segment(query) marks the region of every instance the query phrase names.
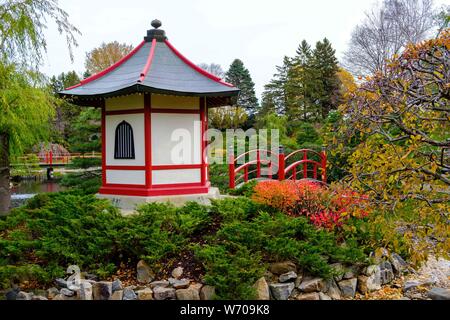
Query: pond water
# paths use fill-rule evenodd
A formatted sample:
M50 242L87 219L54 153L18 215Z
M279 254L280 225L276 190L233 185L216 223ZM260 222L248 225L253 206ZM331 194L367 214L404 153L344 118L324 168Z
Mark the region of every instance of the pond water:
M53 180L49 181L44 179L38 179L36 180L23 180L17 183L13 183L11 190L11 204L12 208L18 207L22 205L29 199L33 197L39 193L44 193L64 191L66 188L60 184L58 180Z

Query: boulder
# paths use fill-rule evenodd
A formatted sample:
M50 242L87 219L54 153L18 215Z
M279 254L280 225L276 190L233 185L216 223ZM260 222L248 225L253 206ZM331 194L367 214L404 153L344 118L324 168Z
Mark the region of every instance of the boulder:
M298 275L294 282L295 286L295 288L298 288L302 282L304 278L303 279L303 275Z
M326 286L325 281L321 278L316 278L306 277L301 283L298 287L299 290L306 293L314 292L318 292L324 290Z
M360 279L365 280L365 283L361 284L361 289L366 289L368 293L369 292L376 291L381 289L382 282L381 277L381 270L379 265L372 265L367 267L364 273L365 276L367 276L367 279L363 278Z
M137 281L140 283L146 284L152 282L155 276L149 265L144 261L140 260L137 265Z
M332 300L332 299L331 297L327 295L322 292L319 292L319 296L320 300Z
M55 278L55 283L57 287L61 289L62 288L67 288L67 281L61 278L57 278L56 280Z
M48 299L52 299L57 295L59 294L59 290L57 288L53 287L47 290L47 297Z
M125 287L123 291L123 300L137 300L138 297L137 296L133 289L133 287Z
M345 267L340 263L334 263L329 266L333 269L333 270L335 274L334 277L335 281L341 281L345 272Z
M200 295L201 300L212 300L215 296L215 287L208 285L206 285L201 288Z
M383 261L385 262L380 263L380 274L381 284L387 284L393 281L395 277L393 269L391 263L387 261Z
M186 279L180 279L182 280L171 278L169 280L170 286L171 284L173 288L178 289L183 289L188 288L190 284L190 280Z
M297 274L293 271L289 271L289 272L282 274L279 277L279 282L284 283L284 282L295 281L293 280L297 279Z
M138 290L136 293L138 297L138 300L153 300L153 291L149 288L144 288L146 289Z
M176 290L172 288L156 287L154 290L154 296L155 300L164 300L175 299L176 297Z
M404 272L404 271L408 269L408 265L402 257L396 253L392 253L390 256L390 261L394 270L395 274L399 275L400 274Z
M341 298L341 293L339 288L335 280L333 279L334 280L330 280L328 285L328 289L326 293L326 294L334 300L340 300Z
M403 286L403 292L406 293L409 291L414 289L422 285L422 282L418 281L414 281L408 280L410 281L406 281Z
M93 284L92 288L93 294L93 299L96 300L109 300L112 295L112 282L102 281L101 282L97 282Z
M114 292L119 290L123 290L123 286L121 281L119 280L121 279L115 279L112 283L112 291Z
M68 297L70 297L74 296L75 293L73 293L75 292L66 288L62 288L60 291L60 293Z
M369 277L365 275L362 275L358 276L358 283L357 288L358 286L358 291L362 294L364 294L379 290L381 289L381 284L379 276L376 275L378 274L374 274Z
M200 300L200 296L199 291L195 286L192 286L186 289L182 289L176 290L176 298L179 300Z
M117 290L115 291L114 291L110 299L111 300L116 300L120 301L123 300L124 292L124 290Z
M30 300L32 299L32 295L31 293L23 292L25 291L21 291L17 293L16 300Z
M10 290L5 294L6 301L7 300L16 300L17 296L20 291L20 289L19 288L15 288Z
M255 288L256 294L256 300L270 300L270 292L269 287L265 278L263 277L256 281L256 283L252 286Z
M296 300L321 300L320 297L319 293L315 292L310 292L312 293L303 293L296 296Z
M169 281L165 280L161 280L163 281L154 281L150 283L150 286L152 289L156 287L168 287L170 285Z
M64 295L60 293L61 294L56 295L52 300L64 300L66 301L71 300L69 301L73 300L77 300L78 299L74 296L70 297Z
M38 295L34 295L36 296L33 296L31 300L40 301L44 301L48 300L46 297Z
M429 291L428 290L427 297L433 300L450 300L450 289L447 289L435 287Z
M288 300L291 294L295 287L294 283L290 282L292 283L280 283L270 284L269 286L273 297L277 300Z
M342 275L342 279L346 280L357 277L357 276L359 272L358 268L356 266L352 266L347 268L346 267L344 274Z
M179 267L175 268L172 272L172 274L171 272L173 278L177 279L181 278L182 275L184 270L183 269L182 267Z
M269 269L270 272L277 275L280 275L288 272L291 271L297 272L297 268L295 264L293 262L289 261L285 261L283 262L279 262L270 264Z
M341 293L342 296L346 298L354 298L356 292L357 284L357 279L355 278L351 278L353 279L342 280L338 282L338 285L340 289Z
M80 284L80 288L78 292L79 299L82 300L93 300L93 287L91 283L87 281L82 281Z

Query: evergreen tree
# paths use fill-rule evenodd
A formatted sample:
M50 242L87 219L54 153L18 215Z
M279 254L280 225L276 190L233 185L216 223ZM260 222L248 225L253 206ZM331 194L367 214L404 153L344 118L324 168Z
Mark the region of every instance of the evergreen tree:
M322 119L325 119L330 111L336 109L341 101L340 88L340 81L338 75L339 70L338 61L335 55L335 51L332 47L328 39L324 38L322 42L317 42L316 47L313 53L311 64L311 66L314 70L317 81L315 83L314 97L320 108Z
M239 88L241 91L238 100L237 105L245 109L249 115L254 115L258 108L258 100L255 93L255 85L252 79L249 71L244 65L242 61L238 59L235 59L230 66L229 70L226 72L225 79L228 82Z

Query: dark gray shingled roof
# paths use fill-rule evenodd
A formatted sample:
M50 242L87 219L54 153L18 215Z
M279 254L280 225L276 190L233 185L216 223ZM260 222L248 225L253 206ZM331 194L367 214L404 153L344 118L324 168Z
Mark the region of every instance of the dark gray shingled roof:
M109 70L105 71L91 79L85 79L78 85L60 92L60 95L72 98L102 98L137 92L148 92L179 95L215 97L229 97L238 95L239 89L201 70L179 54L166 39L164 31L155 29L149 31L144 41L123 62ZM154 52L148 72L142 80L141 76L149 59L154 44Z

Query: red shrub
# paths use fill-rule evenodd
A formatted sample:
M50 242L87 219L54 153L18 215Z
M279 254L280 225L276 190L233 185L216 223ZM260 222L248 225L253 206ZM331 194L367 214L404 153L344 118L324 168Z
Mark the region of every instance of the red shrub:
M309 217L312 223L319 227L330 229L341 226L351 216L359 218L365 217L368 213L365 208L368 198L355 192L338 187L331 189L314 182L303 180L295 182L286 180L281 182L277 181L264 181L256 185L254 194L252 199L256 202L267 205L293 216L298 216L303 215Z

